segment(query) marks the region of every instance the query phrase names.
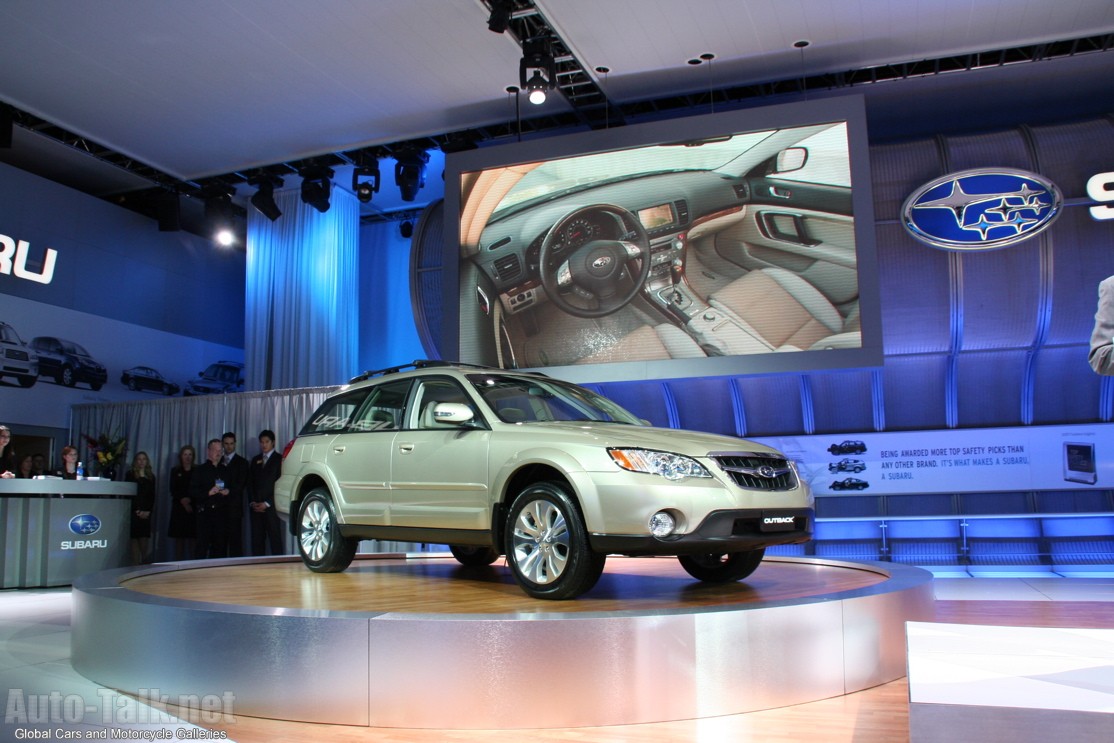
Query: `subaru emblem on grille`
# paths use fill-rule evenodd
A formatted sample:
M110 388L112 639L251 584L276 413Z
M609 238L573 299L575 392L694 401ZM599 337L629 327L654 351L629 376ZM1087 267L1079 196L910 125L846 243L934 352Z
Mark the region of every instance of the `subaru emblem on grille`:
M755 474L756 474L764 478L771 479L775 478L777 474L773 467L767 465L763 465L755 469Z

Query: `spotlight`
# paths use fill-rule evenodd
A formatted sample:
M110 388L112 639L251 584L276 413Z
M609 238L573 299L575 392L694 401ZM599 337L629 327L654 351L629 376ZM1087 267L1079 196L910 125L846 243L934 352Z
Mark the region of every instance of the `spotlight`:
M491 11L488 22L488 27L490 31L501 34L505 32L511 19L513 4L512 0L490 0Z
M208 186L203 190L205 219L213 226L214 230L231 227L233 216L233 209L230 190L226 186L220 185Z
M429 159L429 153L417 148L402 150L396 154L395 181L399 189L403 201L415 201L418 190L424 186L426 165Z
M527 92L529 102L536 105L544 103L547 97L548 83L539 71L535 71L533 76L526 84L524 88Z
M399 230L401 237L408 239L412 237L414 230L414 226L412 220L405 220L399 223Z
M555 86L556 80L556 64L550 48L549 40L545 38L528 39L523 44L523 56L520 62L520 88L527 90L530 102L536 105L544 102L546 98L546 92ZM527 78L532 69L534 76Z
M257 186L258 190L250 199L250 203L263 215L272 221L278 220L282 213L274 199L274 188L283 186L283 179L277 176L261 175L256 178L250 179L248 184Z
M355 167L352 176L352 189L361 203L368 203L373 199L373 194L378 192L380 188L380 171L377 160L374 165L364 165ZM370 180L360 180L363 178L370 178Z
M319 165L311 165L301 169L298 174L302 177L301 192L301 200L306 204L325 214L330 207L331 182L334 172L331 168Z

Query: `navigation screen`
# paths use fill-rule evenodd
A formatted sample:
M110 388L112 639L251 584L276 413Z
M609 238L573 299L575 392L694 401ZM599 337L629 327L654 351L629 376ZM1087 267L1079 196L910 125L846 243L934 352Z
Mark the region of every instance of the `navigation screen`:
M672 224L675 220L674 219L672 208L669 204L664 204L640 210L637 213L640 223L648 230L656 229L655 228Z

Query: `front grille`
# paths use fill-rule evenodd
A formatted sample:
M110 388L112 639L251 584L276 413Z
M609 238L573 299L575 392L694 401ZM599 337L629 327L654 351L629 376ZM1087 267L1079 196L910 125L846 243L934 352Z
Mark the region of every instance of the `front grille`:
M731 477L735 484L744 489L768 491L786 491L798 488L798 482L794 471L785 458L749 453L733 453L712 455L715 462Z
M5 349L5 356L10 359L21 361L28 361L29 357L26 351L15 349Z

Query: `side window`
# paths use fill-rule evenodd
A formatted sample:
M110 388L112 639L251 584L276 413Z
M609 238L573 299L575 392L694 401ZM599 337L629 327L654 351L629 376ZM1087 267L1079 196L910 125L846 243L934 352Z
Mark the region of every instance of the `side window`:
M348 393L335 396L326 400L312 416L302 429L299 435L335 433L346 430L355 414L370 392L368 387Z
M429 430L433 429L442 430L463 425L458 423L437 422L434 412L436 405L443 402L460 403L467 405L475 412L475 408L471 401L461 387L454 380L443 378L422 380L415 394L413 407L411 413L411 426L416 429Z
M371 388L371 392L365 404L349 422L346 430L350 432L393 431L399 429L404 414L406 397L410 387L408 379L399 381L383 383Z

